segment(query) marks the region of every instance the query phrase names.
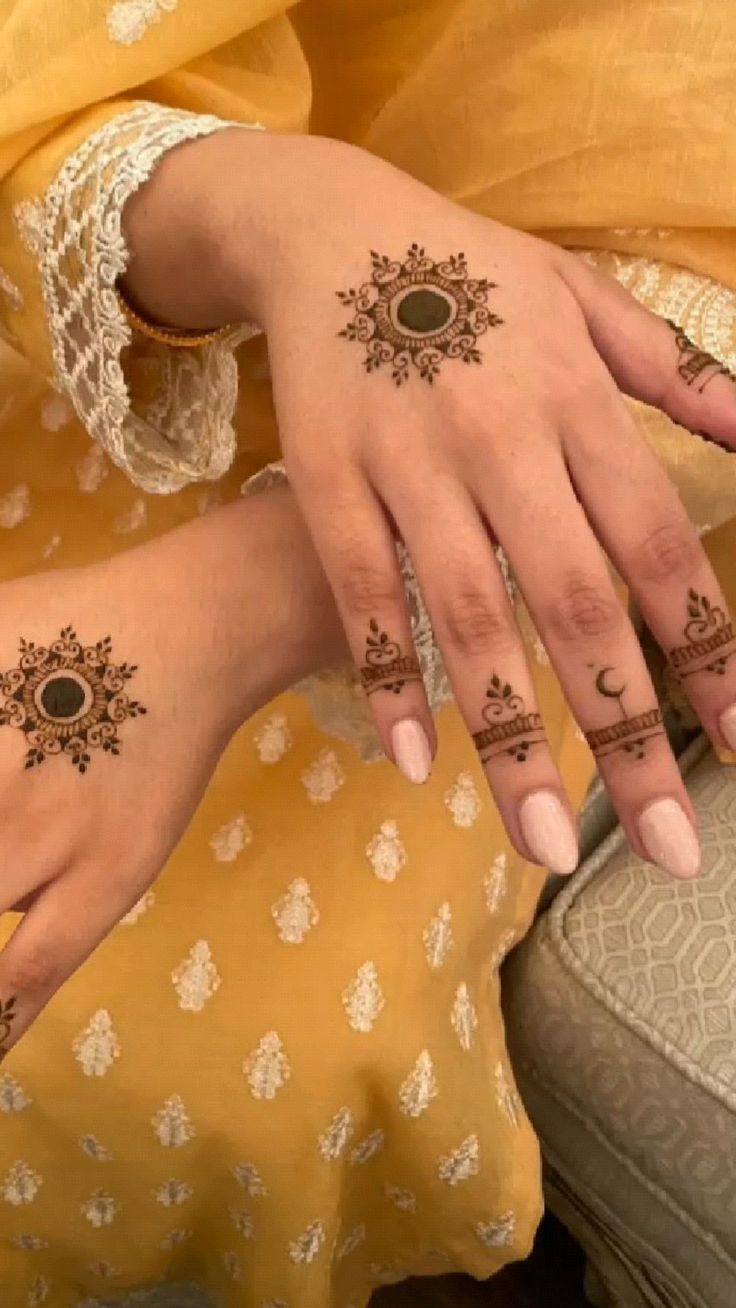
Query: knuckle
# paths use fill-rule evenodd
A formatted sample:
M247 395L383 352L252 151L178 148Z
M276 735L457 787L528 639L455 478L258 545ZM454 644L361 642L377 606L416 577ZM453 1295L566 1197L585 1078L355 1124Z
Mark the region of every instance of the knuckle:
M11 969L10 992L21 994L32 994L46 991L51 988L58 973L58 962L48 948L43 944L36 944L32 946L26 946L13 963Z
M634 563L638 573L647 581L658 583L684 576L690 576L695 569L700 548L697 539L689 526L681 523L667 522L647 533L635 553Z
M548 606L547 619L550 627L558 638L567 642L614 636L620 629L624 619L623 611L615 596L596 580L573 574L566 579L559 593Z
M351 617L358 618L375 617L389 609L398 608L402 601L395 579L386 571L368 564L354 563L349 566L341 587L342 602L346 613Z
M458 589L446 603L442 617L442 622L449 642L462 655L482 654L495 649L507 647L518 640L517 632L509 615L504 613L485 592L478 589L468 589L467 585Z

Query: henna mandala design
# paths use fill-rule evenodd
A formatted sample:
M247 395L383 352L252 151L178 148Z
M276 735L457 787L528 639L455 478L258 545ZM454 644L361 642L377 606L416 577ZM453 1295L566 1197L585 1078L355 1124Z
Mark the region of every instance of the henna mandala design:
M18 1016L15 1006L18 998L14 996L5 1001L0 1000L0 1061L1 1063L9 1051L8 1044L11 1034L12 1023Z
M732 372L707 352L699 348L674 321L667 319L668 326L674 331L676 344L680 354L677 371L688 386L693 387L698 383L697 390L702 393L710 382L717 376L722 375L727 377L732 381L736 381ZM717 443L713 438L705 437Z
M25 733L29 747L25 761L26 769L41 764L47 757L65 753L80 773L85 773L90 762L89 748L98 748L117 756L121 744L117 729L125 720L145 714L147 710L124 692L124 687L137 671L136 665L114 664L111 660L111 639L108 635L94 645L84 647L77 639L75 631L69 626L62 629L59 638L47 647L21 639L19 665L0 675L0 692L4 698L0 713L0 724L17 728Z
M483 763L505 752L518 762L525 761L531 748L536 744L543 744L546 738L539 713L526 714L523 698L514 692L510 684L504 681L495 672L491 677L486 692L487 701L480 714L488 725L472 736Z
M597 673L595 681L596 689L601 696L618 701L621 720L608 726L585 732L586 741L596 758L605 757L619 750L632 755L638 760L644 759L646 741L663 733L663 723L659 707L631 717L627 716L623 703L626 686L611 686L606 679L614 669L607 665Z
M365 664L360 670L361 682L368 696L381 688L398 694L407 681L421 680L421 671L415 655L402 655L400 647L396 642L390 640L387 633L381 630L375 619L371 619L366 643Z
M465 257L461 252L439 263L427 257L423 248L412 243L403 262L371 251L372 279L356 289L336 293L342 304L355 310L353 318L338 334L350 341L357 341L366 345L365 370L370 373L385 365L390 365L395 385L406 383L412 366L426 382L432 383L444 358L459 359L466 363L480 363L482 357L475 342L489 327L500 325L502 320L487 308L487 295L496 285L485 279L469 279Z
M680 679L705 671L724 676L728 661L736 651L736 641L732 623L721 608L711 604L707 597L689 589L687 599L687 610L688 620L684 629L685 643L672 649L669 654L668 663L673 673Z

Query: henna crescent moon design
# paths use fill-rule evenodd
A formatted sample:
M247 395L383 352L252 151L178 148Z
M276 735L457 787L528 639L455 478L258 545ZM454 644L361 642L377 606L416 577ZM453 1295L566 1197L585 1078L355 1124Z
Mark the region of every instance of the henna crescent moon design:
M624 692L626 687L624 685L616 689L606 685L605 680L606 674L614 670L612 666L603 667L596 677L595 682L597 691L603 696L616 699L620 699Z

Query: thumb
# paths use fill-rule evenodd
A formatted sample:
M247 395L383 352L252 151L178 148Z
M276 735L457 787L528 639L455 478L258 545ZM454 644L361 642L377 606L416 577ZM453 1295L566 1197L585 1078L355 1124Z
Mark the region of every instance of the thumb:
M632 295L611 278L586 264L579 256L565 251L558 269L582 308L593 343L621 390L628 395L662 410L675 422L692 432L729 450L736 451L736 378L723 361L715 358L685 334L678 324L661 317L640 305Z

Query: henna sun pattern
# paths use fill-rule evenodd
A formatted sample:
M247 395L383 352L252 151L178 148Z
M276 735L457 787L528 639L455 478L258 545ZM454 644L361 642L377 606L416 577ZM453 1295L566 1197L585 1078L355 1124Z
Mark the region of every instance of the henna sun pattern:
M138 669L136 665L111 662L111 638L106 636L93 645L83 647L71 626L66 626L49 648L21 638L19 645L20 658L17 666L0 675L0 690L3 700L0 710L0 726L14 727L24 732L29 747L25 759L25 768L32 768L52 756L64 753L81 774L86 772L91 760L90 748L118 755L121 744L117 729L123 722L148 712L142 704L129 698L123 689Z
M341 304L354 310L354 317L337 335L365 345L364 368L369 374L385 365L390 366L394 383L399 387L407 381L413 368L423 380L432 384L444 359L459 359L468 364L481 362L482 356L476 341L490 327L501 325L502 319L490 311L487 305L488 293L497 285L485 279L470 278L464 253L455 254L440 262L433 261L418 244L411 244L404 260L395 260L371 250L372 278L356 289L336 292Z

